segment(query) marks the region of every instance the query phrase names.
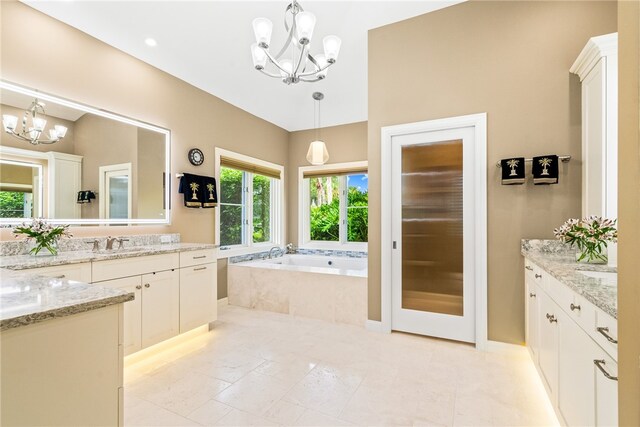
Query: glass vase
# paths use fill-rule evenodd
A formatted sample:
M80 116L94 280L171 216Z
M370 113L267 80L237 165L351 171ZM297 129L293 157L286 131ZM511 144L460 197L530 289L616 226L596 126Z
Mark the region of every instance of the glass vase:
M608 264L608 252L606 247L599 251L591 252L587 250L576 250L576 261L580 263L593 264Z
M50 248L42 245L41 249L35 254L35 249L40 245L34 240L30 240L27 246L27 253L33 256L39 257L46 256L52 256L57 255L58 251L58 244L57 239L50 244Z

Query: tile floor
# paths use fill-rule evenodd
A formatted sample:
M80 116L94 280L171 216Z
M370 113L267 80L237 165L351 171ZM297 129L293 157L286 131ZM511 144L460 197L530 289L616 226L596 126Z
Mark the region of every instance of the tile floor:
M317 426L366 425L545 426L557 424L525 348L495 352L480 352L468 345L399 333L383 334L366 331L362 328L224 305L212 331L195 337L184 343L154 354L125 368L125 426L264 425L298 425Z

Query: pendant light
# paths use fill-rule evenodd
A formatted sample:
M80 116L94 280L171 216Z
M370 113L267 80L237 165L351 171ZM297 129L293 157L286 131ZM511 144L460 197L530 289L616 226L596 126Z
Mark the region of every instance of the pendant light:
M317 106L317 124L316 121L316 114L315 112L316 108L314 108L314 123L316 130L316 139L310 143L306 158L309 163L316 166L325 164L329 159L329 154L325 144L320 138L320 102L325 96L319 92L315 92L311 95L316 102L313 107Z

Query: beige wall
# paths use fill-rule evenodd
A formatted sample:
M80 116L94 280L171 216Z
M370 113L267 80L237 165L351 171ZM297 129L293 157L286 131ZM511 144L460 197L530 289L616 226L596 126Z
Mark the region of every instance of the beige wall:
M213 175L214 148L217 146L286 166L287 156L288 132L252 115L58 21L15 1L1 1L0 6L0 74L3 79L45 91L56 95L161 126L172 130L171 171ZM118 234L127 234L161 232L180 232L184 241L197 242L214 242L214 209L185 209L177 192L177 180L172 180L172 226L118 227ZM91 235L102 236L114 233L110 227L78 227L73 230L74 236ZM201 147L205 156L205 163L198 168L188 164L187 153L191 147ZM3 240L12 238L9 230L1 230L0 236ZM29 22L29 36L25 37L24 22Z
M329 163L337 163L367 160L367 122L360 122L351 124L321 128L321 138L325 143L330 156ZM289 168L287 172L287 179L288 207L287 211L288 235L288 241L298 245L298 168L302 166L309 166L306 156L310 141L316 140L316 130L303 130L289 133Z
M569 68L590 37L616 31L616 2L481 2L471 1L374 30L369 32L369 116L368 143L370 199L369 224L369 319L380 320L380 130L383 126L483 112L488 113L488 291L489 339L521 344L524 340L523 260L519 252L521 238L553 238L552 229L569 217L579 216L581 211L581 113L580 86L577 77L569 74ZM500 186L499 170L494 166L497 159L518 155L529 157L548 153L569 154L575 157L570 164L561 166L560 185L534 187L529 180L524 186Z
M102 166L131 163L132 185L132 217L137 219L137 196L138 156L137 152L138 128L134 126L91 114L85 114L75 122L75 150L74 154L82 156L82 190L90 190L97 193L97 200L81 205L82 218L99 218L99 199L107 195L99 193L99 180L100 176L99 169Z
M618 7L619 45L619 222L618 266L619 270L618 295L619 375L619 425L624 426L640 426L640 335L638 331L640 320L640 268L637 255L640 251L640 207L639 203L640 183L640 3L636 1L620 1Z
M165 166L165 140L164 135L146 129L138 128L137 151L138 173L136 178L138 195L136 202L138 210L138 218L144 218L159 219L164 218L164 214L163 197L164 199L163 183Z

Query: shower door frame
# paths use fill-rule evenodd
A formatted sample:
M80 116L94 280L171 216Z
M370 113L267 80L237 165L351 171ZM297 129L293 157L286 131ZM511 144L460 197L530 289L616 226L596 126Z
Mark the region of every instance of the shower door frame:
M486 349L488 338L487 287L487 137L486 113L474 114L385 127L381 128L381 278L381 331L392 332L392 287L393 283L392 266L393 251L392 218L393 207L392 202L392 141L394 137L423 133L473 127L474 131L474 211L474 246L475 320L475 348Z

